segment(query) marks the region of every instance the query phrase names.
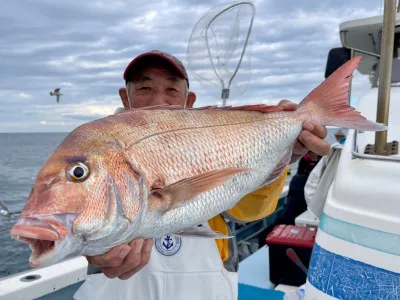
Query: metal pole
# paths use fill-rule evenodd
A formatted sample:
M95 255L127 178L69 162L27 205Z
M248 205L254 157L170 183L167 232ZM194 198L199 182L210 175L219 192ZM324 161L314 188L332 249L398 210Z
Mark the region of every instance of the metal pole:
M396 0L385 0L384 5L383 27L382 32L381 53L379 75L378 99L377 114L377 122L388 125L390 97L392 66L393 52L394 38L396 15ZM375 132L375 154L385 154L387 150L387 131Z

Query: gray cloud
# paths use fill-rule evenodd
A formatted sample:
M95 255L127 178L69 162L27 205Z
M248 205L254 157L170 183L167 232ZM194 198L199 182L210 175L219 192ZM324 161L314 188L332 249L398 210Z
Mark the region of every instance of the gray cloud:
M112 113L120 104L118 89L124 84L122 76L125 67L133 57L146 50L161 49L177 56L187 63L186 50L191 32L198 19L214 5L226 1L181 1L175 0L151 2L146 0L116 1L83 1L21 0L15 1L3 1L0 18L0 132L19 131L69 131L83 123ZM231 103L254 103L265 101L273 102L283 98L298 101L322 81L328 51L333 47L339 46L338 27L340 23L349 19L377 15L380 11L380 3L358 0L350 2L342 0L316 1L266 1L256 0L255 4L257 12L251 38L250 67L239 70L231 95ZM198 95L197 106L206 105L220 101L220 87L216 85L201 85L196 79L194 70L189 70L192 88ZM60 104L56 104L55 97L50 97L49 92L59 86L63 94ZM355 94L369 85L357 78Z

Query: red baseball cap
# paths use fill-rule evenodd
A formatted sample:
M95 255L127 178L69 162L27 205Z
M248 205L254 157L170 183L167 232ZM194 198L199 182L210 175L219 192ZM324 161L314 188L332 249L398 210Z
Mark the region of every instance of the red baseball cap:
M181 76L183 78L187 81L189 87L189 81L187 73L185 68L182 62L174 56L170 54L157 50L153 50L142 54L133 59L126 68L123 77L125 81L128 81L132 76L134 69L145 64L146 58L148 62L152 62L151 58L156 58L161 59L166 62L174 68Z

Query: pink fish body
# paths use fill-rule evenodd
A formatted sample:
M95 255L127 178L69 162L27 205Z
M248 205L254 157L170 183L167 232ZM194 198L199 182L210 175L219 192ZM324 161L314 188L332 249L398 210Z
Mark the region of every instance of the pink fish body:
M306 97L299 105L297 111L282 111L282 107L259 105L223 108L213 107L186 109L166 106L131 110L85 124L71 132L47 161L38 174L33 188L19 221L12 229L11 235L31 244L32 252L30 263L33 267L57 262L71 256L103 254L116 245L138 237L155 238L167 234L178 234L195 237L228 238L222 235L197 226L232 207L246 195L270 183L278 177L288 164L294 144L305 120L313 120L324 125L333 125L362 130L386 130L385 126L367 120L347 104L349 83L361 58L357 57L346 63Z

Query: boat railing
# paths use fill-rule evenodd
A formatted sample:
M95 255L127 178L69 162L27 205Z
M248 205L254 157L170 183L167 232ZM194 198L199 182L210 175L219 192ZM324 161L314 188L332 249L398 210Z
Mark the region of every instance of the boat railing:
M365 159L374 160L385 161L396 162L400 162L400 156L392 156L380 155L370 154L360 153L358 150L357 143L357 139L358 131L354 130L352 149L352 157L355 158Z

